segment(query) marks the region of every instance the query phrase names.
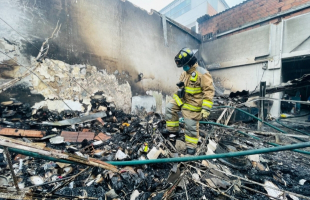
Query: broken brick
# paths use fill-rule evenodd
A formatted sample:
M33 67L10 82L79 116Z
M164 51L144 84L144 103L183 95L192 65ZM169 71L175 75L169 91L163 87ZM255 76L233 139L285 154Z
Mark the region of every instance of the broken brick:
M100 118L97 118L97 122L98 121L103 125L104 125L104 121Z
M82 142L84 139L89 140L93 140L94 138L95 133L93 132L79 132L79 133L78 137L77 142Z
M63 136L65 140L67 142L77 142L79 133L77 132L62 131L61 134L62 138Z
M103 133L100 133L94 138L95 140L104 141L108 140L112 137L110 136L109 136Z

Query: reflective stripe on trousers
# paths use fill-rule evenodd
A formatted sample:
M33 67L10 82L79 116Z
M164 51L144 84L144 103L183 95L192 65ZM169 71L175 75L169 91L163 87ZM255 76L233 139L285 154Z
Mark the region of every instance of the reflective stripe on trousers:
M166 107L165 120L166 118L166 126L167 130L172 131L170 132L175 132L179 131L179 117L177 113L177 112L181 110L181 109L177 104L176 106L176 102L172 102L174 103L168 103ZM174 101L173 99L172 101Z
M195 149L197 147L198 139L198 131L199 125L198 121L197 121L190 119L186 119L185 117L184 121L185 127L185 140L187 147Z
M166 121L167 127L178 127L179 125L179 121Z
M187 135L185 135L185 141L193 144L197 144L198 142L198 138L191 137Z

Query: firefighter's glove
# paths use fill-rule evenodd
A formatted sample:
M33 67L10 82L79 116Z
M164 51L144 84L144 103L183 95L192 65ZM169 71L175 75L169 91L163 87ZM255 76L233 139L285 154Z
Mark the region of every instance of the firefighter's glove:
M202 118L205 119L207 119L209 117L210 113L208 110L202 109L201 114L202 114Z

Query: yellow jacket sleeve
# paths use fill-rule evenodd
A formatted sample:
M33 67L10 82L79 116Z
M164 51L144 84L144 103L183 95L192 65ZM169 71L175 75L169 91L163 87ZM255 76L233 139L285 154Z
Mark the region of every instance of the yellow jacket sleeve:
M208 72L201 76L201 86L202 90L203 98L202 108L207 110L211 110L213 105L213 99L215 91L214 89L212 75Z

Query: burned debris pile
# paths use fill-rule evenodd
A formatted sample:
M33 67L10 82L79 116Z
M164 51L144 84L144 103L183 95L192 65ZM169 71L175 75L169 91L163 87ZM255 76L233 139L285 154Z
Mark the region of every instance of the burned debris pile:
M102 93L97 93L91 99L91 113L87 116L83 113L77 111L67 110L60 112L54 111L44 107L35 110L27 104L14 100L1 103L1 115L0 144L3 148L0 154L0 196L7 199L34 199L38 198L55 199L128 199L132 200L157 199L294 199L310 199L309 186L310 188L309 156L290 151L277 152L268 154L188 162L147 164L128 166L113 166L108 163L114 161L120 162L134 160L138 161L165 158L188 157L185 153L184 132L177 135L162 135L160 131L166 124L161 115L154 113L149 113L145 116L133 116L116 109L114 103L108 103ZM267 143L274 140L279 144L284 145L294 143L290 137L282 135L260 134L254 131L254 125L250 123L235 122L232 128L224 128L207 124L201 124L199 146L195 156L218 154L270 147ZM219 115L217 121L227 125L233 111L228 109L223 109L227 114ZM233 105L232 99L227 99L216 98L215 103L219 105ZM261 138L258 140L241 134L236 130L241 130L250 135ZM234 102L238 103L243 100L236 98ZM262 133L273 131L267 128Z

